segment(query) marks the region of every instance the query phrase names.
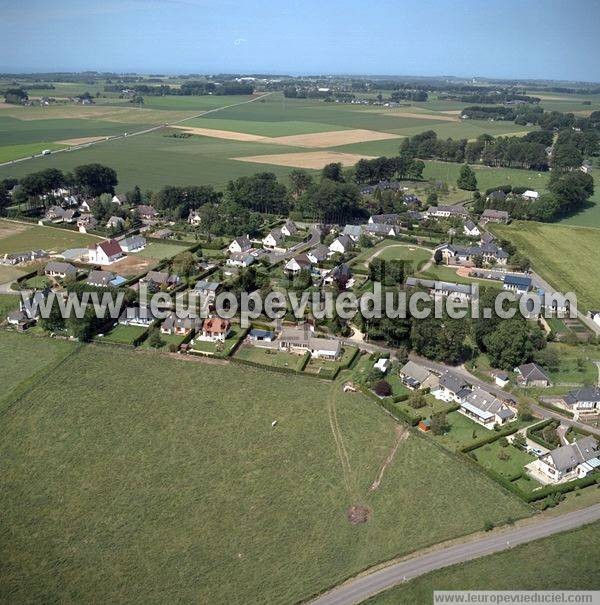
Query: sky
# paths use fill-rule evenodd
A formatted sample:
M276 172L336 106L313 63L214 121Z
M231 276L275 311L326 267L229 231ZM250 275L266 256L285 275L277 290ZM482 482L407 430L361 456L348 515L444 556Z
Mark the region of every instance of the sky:
M446 75L509 78L532 78L600 82L600 0L193 0L0 0L0 72L75 71L87 70L148 73L270 73L289 74Z

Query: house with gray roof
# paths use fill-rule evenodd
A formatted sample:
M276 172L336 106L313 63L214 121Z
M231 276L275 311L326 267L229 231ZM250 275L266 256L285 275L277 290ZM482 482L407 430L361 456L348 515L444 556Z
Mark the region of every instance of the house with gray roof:
M600 409L600 387L594 386L586 386L581 388L569 391L563 398L563 403L568 409L579 412L593 412L596 410Z
M535 363L527 363L515 368L515 372L517 375L517 383L523 387L537 387L544 388L552 386L550 379L541 367Z
M454 401L459 403L464 393L464 391L469 389L469 384L461 376L454 372L450 371L446 371L439 377L439 387L431 392L436 398L446 402Z
M324 262L330 254L329 248L323 244L318 244L313 248L306 253L307 256L312 263L317 264Z
M134 235L118 241L122 250L129 253L138 251L143 249L146 245L146 239L142 236L138 235Z
M429 388L434 389L438 387L439 383L438 377L428 369L412 361L408 361L399 371L399 375L404 385L413 390Z
M348 236L355 242L359 240L363 232L363 227L360 225L356 225L346 224L341 234Z
M550 483L557 483L582 478L595 471L600 470L600 452L597 440L591 436L586 436L570 444L559 447L543 455L535 462L530 465L542 475Z
M495 425L500 425L513 420L516 416L515 412L503 401L487 391L478 386L467 394L466 393L461 397L459 412L473 420L488 429L493 429Z
M75 267L69 263L51 261L46 264L44 271L45 276L64 278L69 277L75 277L77 272Z
M364 228L365 232L372 236L377 236L386 237L384 236L395 237L398 233L398 227L394 225L383 223L369 223Z

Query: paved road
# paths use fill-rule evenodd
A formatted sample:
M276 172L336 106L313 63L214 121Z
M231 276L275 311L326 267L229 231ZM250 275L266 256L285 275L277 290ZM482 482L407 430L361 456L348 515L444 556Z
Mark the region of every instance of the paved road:
M310 236L309 241L301 242L281 253L272 253L267 255L273 265L283 260L287 260L292 257L305 251L315 246L320 243L321 231L317 225L310 228Z
M505 530L495 531L488 535L475 537L465 542L422 554L418 554L408 559L351 580L311 601L311 605L351 605L356 604L377 593L434 570L508 549L518 545L582 526L600 519L600 503L590 507L558 516L534 521L533 523Z
M26 157L8 161L0 164L1 167L22 162L41 157L49 157L56 154L74 151L93 146L99 144L117 140L150 133L166 127L180 124L189 120L234 107L254 102L273 93L266 93L251 99L205 111L201 113L171 122L166 122L159 125L148 128L138 131L111 136L87 143L53 151L49 156L45 156L41 153Z
M567 418L558 413L535 404L531 404L530 406L535 415L541 416L544 418L552 418L560 421L564 425L572 426L594 434L600 437L600 428L597 428L591 425Z

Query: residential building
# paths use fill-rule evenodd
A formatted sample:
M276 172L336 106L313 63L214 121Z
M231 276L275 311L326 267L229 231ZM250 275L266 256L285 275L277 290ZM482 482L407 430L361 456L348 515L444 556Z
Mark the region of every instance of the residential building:
M290 220L289 220L285 222L285 223L281 228L281 232L284 236L289 237L296 235L298 232L298 228L294 222Z
M115 205L121 206L127 203L127 196L124 194L115 194L112 199L112 203L117 204Z
M481 231L473 221L467 220L463 226L463 233L469 237L478 237L481 235Z
M161 325L160 330L163 334L186 336L193 330L199 329L201 325L202 320L198 318L184 317L178 317L176 313L173 312L167 316Z
M569 391L563 398L563 404L569 409L578 412L594 412L600 409L600 387L594 386L588 386Z
M47 289L35 291L25 302L21 297L19 301L19 309L9 313L6 319L9 324L17 327L17 330L23 331L35 324L39 314L38 307L48 296L50 289L46 288Z
M248 339L256 343L264 342L267 343L271 343L275 338L275 333L272 331L257 329L251 329L248 334Z
M16 253L8 253L0 256L0 264L12 266L37 260L48 257L49 256L47 252L43 250L31 250L31 251Z
M85 233L89 230L95 229L97 227L98 223L97 219L92 215L88 213L80 215L77 221L77 225L80 232Z
M119 241L119 243L123 251L128 253L135 252L142 250L146 246L147 240L142 236L138 235L134 235L123 239Z
M478 387L462 396L460 402L460 407L458 411L488 429L493 429L495 425L501 425L512 420L516 417L515 413L506 403L482 388Z
M228 250L231 254L247 252L252 248L248 235L235 238L229 245Z
M506 193L502 190L496 190L494 191L493 191L487 196L486 201L490 202L491 203L501 203L505 201L507 196Z
M319 264L325 261L331 253L328 247L322 244L318 244L313 248L306 253L307 256L311 262L315 264Z
M458 205L441 205L437 206L430 206L426 212L427 218L444 218L457 217L465 220L468 219L469 215L468 211L463 207Z
M570 444L559 447L541 456L535 465L538 470L552 483L557 483L582 478L600 467L600 453L597 440L591 436L586 436Z
M497 370L492 372L492 375L494 379L495 384L500 387L503 388L509 384L509 378L508 374L502 371Z
M363 232L363 227L360 225L355 225L347 224L344 228L342 232L343 235L347 236L355 242L359 240Z
M306 254L301 254L292 258L285 264L284 268L286 272L293 274L297 274L304 269L311 269L311 262Z
M160 239L167 239L172 238L174 234L172 230L167 228L163 228L153 233L153 237Z
M324 280L324 283L329 285L335 282L342 288L348 286L352 278L352 274L351 270L347 264L343 263L338 265L328 272Z
M140 279L140 283L144 283L147 284L150 290L156 291L160 289L169 289L177 286L182 282L179 276L160 271L149 271L146 276Z
M72 278L76 276L77 272L76 268L72 265L68 263L58 262L53 261L46 264L44 271L45 275L52 277L64 278L68 277Z
M375 224L398 225L400 217L399 214L392 213L394 214L386 214L372 215L368 220L368 224Z
M45 212L45 218L55 223L62 222L64 217L65 211L62 207L58 206L52 206Z
M373 223L365 225L364 230L368 234L373 236L390 237L394 237L398 235L398 227L393 225L382 223Z
M280 350L285 350L290 352L301 353L309 351L312 357L330 359L334 360L340 357L341 353L341 346L338 339L331 339L315 337L311 330L303 326L292 328L284 328L281 333L278 340Z
M468 391L469 385L461 376L454 372L450 371L445 371L439 378L439 386L431 393L438 399L449 402L451 401L460 402L460 398L466 389Z
M104 265L112 263L119 259L124 255L120 243L113 239L105 240L99 243L90 245L88 248L88 263Z
M485 224L490 222L495 223L501 223L505 224L508 223L510 217L507 211L492 209L485 209L482 214L480 219L480 223Z
M269 249L274 249L281 248L285 237L280 229L276 228L271 231L262 241L263 247Z
M137 212L140 218L146 220L150 220L155 219L158 215L158 213L153 206L149 205L138 205L132 210Z
M213 317L203 320L201 336L197 340L216 342L224 342L231 331L231 321L217 317Z
M252 254L241 252L236 253L232 253L228 259L227 258L226 264L230 266L245 267L249 266L255 262L255 258Z
M149 307L141 306L131 307L125 308L119 318L118 323L122 325L128 325L144 327L148 327L154 322L156 318Z
M550 379L541 367L535 363L527 363L518 367L514 370L517 375L517 383L523 387L535 387L544 388L552 386Z
M215 298L221 286L220 282L213 282L205 280L199 280L195 285L194 289L197 294L209 301Z
M125 222L123 218L118 216L111 216L106 223L106 228L109 229L122 230L125 226Z
M503 289L514 292L520 295L527 293L531 289L532 283L532 278L528 276L520 275L508 274L504 276L503 283Z
M468 302L472 296L471 286L467 284L460 284L448 282L408 277L405 283L406 287L419 287L426 288L432 296L450 297L457 302L462 301Z
M442 252L442 256L445 262L452 265L470 266L474 265L478 257L482 259L483 263L492 264L496 264L504 266L507 264L508 254L504 250L493 243L487 244L480 244L476 246L463 246L451 244L443 244L437 248Z
M428 369L412 361L408 361L399 371L399 375L404 385L413 390L428 388L432 390L436 389L439 385L439 379L436 374L435 374Z
M534 190L527 190L522 194L522 198L526 201L537 201L539 198L539 192L538 192Z
M354 242L349 236L342 234L335 239L329 246L329 250L333 253L337 253L344 254L354 248Z
M111 283L115 278L115 274L111 272L100 270L92 270L89 274L85 281L86 284L97 287L109 287Z
M190 210L187 221L190 224L194 226L199 226L201 223L201 216L197 210Z

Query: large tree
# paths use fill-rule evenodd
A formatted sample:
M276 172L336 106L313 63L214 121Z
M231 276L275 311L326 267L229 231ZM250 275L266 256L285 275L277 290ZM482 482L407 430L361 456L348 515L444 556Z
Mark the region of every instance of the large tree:
M476 176L474 172L471 167L467 164L463 164L460 171L459 176L457 180L457 186L461 189L471 191L477 190L477 181Z
M85 195L93 197L97 197L103 193L107 193L114 194L114 188L118 183L117 174L115 170L109 167L96 163L75 167L73 175L75 186Z

